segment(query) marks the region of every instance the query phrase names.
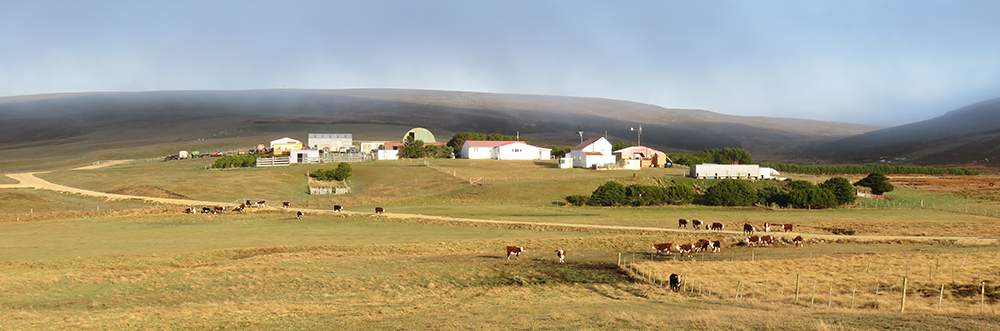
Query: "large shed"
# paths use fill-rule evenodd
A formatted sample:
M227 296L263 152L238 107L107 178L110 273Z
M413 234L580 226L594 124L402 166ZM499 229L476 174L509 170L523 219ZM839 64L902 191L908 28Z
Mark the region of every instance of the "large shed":
M308 145L311 149L338 152L347 152L353 145L353 136L349 133L310 133L308 136Z

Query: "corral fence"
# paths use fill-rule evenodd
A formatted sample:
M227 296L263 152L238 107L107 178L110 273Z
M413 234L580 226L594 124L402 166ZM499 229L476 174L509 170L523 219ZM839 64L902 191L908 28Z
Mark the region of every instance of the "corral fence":
M829 309L865 310L894 313L921 312L956 314L983 314L996 315L996 307L1000 300L1000 288L991 277L997 276L992 265L980 265L964 259L960 261L947 261L944 266L939 259L922 264L902 265L873 261L845 270L831 271L839 277L807 272L792 272L780 274L768 274L766 266L757 266L759 270L747 275L735 275L716 272L707 272L700 274L679 274L682 278L678 293L696 298L734 302L778 303ZM659 263L703 263L705 257L687 258L663 258L655 263L654 255L638 252L619 252L617 265L641 281L658 286L668 287L672 269ZM732 261L755 262L753 255L736 258L734 254L717 254L711 261ZM792 259L781 262L795 264Z
M326 153L321 155L320 162L324 163L341 162L360 162L373 161L374 159L373 155L368 153Z
M284 166L290 166L290 157L278 157L262 158L256 158L256 167Z
M314 195L335 195L346 194L350 193L350 188L340 187L315 187L309 186L309 194Z

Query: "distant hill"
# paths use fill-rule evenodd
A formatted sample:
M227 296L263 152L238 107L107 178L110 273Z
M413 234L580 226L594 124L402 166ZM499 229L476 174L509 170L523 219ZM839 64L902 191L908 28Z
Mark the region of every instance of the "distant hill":
M950 111L941 116L927 120L870 132L824 144L811 153L817 157L852 162L872 162L882 160L911 163L922 165L974 165L1000 166L1000 98L981 102Z
M762 161L785 161L800 158L803 151L831 141L877 129L871 126L832 122L775 118L731 116L703 110L672 109L646 104L610 99L445 91L382 89L347 89L343 90L275 90L118 92L38 95L0 98L0 150L7 150L85 142L100 143L112 141L182 141L237 128L248 130L274 128L276 123L286 130L301 132L328 124L377 124L424 127L445 132L471 131L522 134L537 143L572 145L579 141L578 127L585 131L585 138L607 134L611 140L635 141L636 135L629 129L642 124L642 144L671 151L693 151L707 148L744 147ZM384 139L400 139L402 132Z

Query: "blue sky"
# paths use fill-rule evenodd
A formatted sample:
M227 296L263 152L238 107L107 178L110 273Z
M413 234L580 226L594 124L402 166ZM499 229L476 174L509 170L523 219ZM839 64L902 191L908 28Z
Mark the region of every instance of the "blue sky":
M0 96L67 92L287 88L409 88L594 97L629 100L673 108L695 108L736 115L802 118L892 126L927 119L959 107L1000 96L1000 1L981 1L432 1L160 1L42 1L0 2Z

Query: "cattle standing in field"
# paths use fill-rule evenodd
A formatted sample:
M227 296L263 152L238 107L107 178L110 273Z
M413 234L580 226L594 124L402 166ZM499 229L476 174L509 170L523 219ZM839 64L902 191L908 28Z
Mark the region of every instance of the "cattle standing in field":
M507 246L507 259L508 261L512 253L513 255L514 253L515 258L519 260L519 254L525 250L522 246Z
M213 213L220 213L224 211L226 207L216 206L213 208Z
M555 251L559 259L559 263L565 263L564 260L565 256L565 252L563 249L559 249Z
M203 214L207 214L212 212L212 208L208 207L203 207L201 211Z
M336 212L340 212L342 210L342 206L340 205L334 205L334 211Z
M266 207L265 204L266 202L263 200L256 202L256 206L259 207L263 208Z
M800 236L796 236L793 240L795 247L802 247L803 245L803 239L801 235Z
M755 230L755 227L752 225L748 223L745 223L744 226L744 233L748 236L753 234Z
M685 245L681 245L677 246L678 252L683 256L686 252L689 257L692 255L693 249L694 249L693 244L683 244Z
M713 249L713 253L716 252L721 252L721 242L719 241L713 241L712 244Z
M694 243L693 246L693 250L698 251L702 251L702 252L708 249L711 242L705 239L701 239Z
M184 212L188 214L194 214L195 212L195 208L193 207L188 207L190 208L186 208Z
M764 225L764 232L770 232L770 228L771 228L770 224L767 222L765 222Z
M773 245L775 241L775 237L771 235L765 235L760 238L762 246L769 246Z
M289 208L290 206L290 202L282 202L282 208Z
M681 276L676 274L671 274L669 278L670 289L675 292L679 292L681 288Z
M382 214L384 211L385 210L381 207L375 207L375 213L378 214Z
M663 243L659 244L655 244L651 247L654 249L659 253L665 251L669 254L670 254L672 250L676 250L675 245L671 243Z
M687 227L688 221L689 220L684 219L680 219L678 220L679 228L683 227Z
M246 199L245 204L248 207L252 207L253 205L251 201L252 200L247 200Z
M695 219L691 221L693 229L697 229L696 230L700 229L700 228L703 223L703 222L698 219Z
M242 212L244 210L245 206L246 205L242 204L233 209L234 212Z
M759 236L755 235L749 237L744 241L746 242L751 246L759 246L761 241Z
M783 231L785 232L789 232L793 230L793 224L783 224Z
M299 211L297 213L297 219L302 219L303 215L303 212Z
M711 225L711 230L721 231L724 227L724 224L716 222Z

